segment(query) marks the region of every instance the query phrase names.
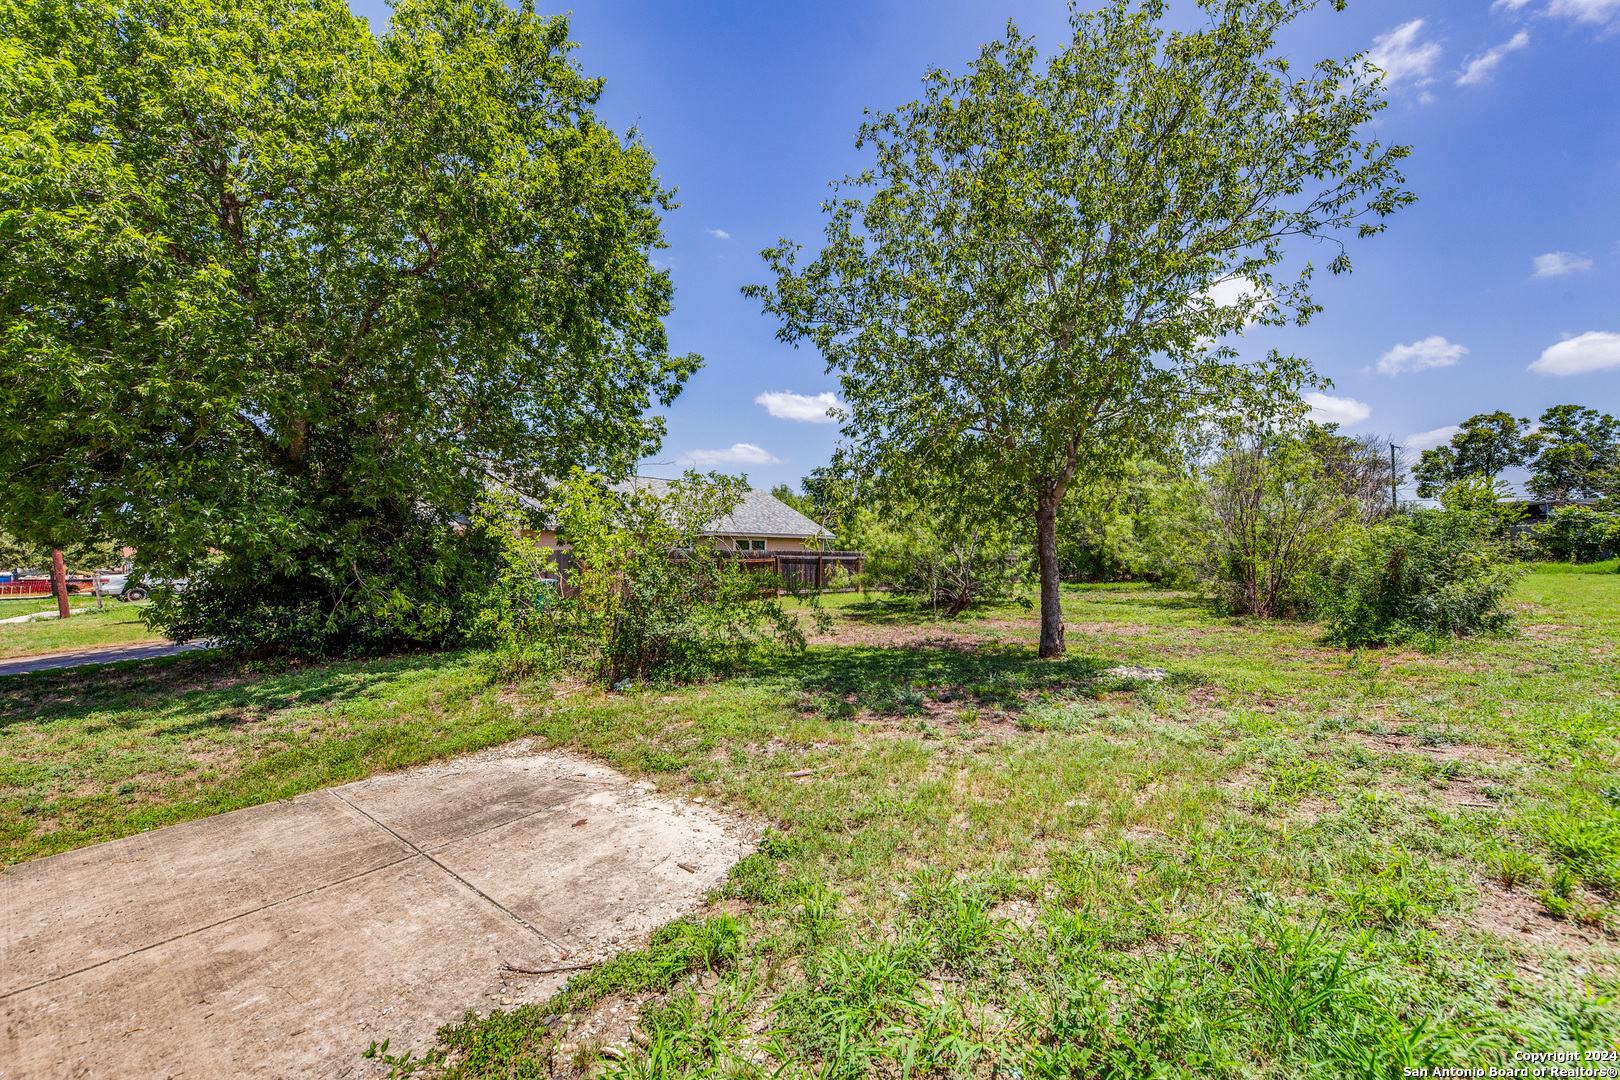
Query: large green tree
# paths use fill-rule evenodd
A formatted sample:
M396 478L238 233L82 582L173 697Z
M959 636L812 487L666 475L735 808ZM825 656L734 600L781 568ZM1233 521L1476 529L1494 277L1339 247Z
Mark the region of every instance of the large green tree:
M7 486L0 524L23 538L60 545L77 536L110 535L139 547L144 567L178 573L221 558L233 573L275 577L314 606L336 610L390 569L389 550L410 548L412 561L452 536L491 472L519 480L566 474L575 465L623 474L662 437L650 401L670 402L699 360L669 355L661 319L671 309L671 282L650 262L670 200L640 142L605 128L592 112L602 86L573 64L567 22L489 0L401 0L381 37L334 0L0 0L0 427L0 473Z
M1481 476L1494 480L1503 469L1525 464L1532 451L1525 434L1530 421L1499 410L1489 414L1478 414L1464 421L1448 444L1424 451L1414 472L1420 498L1437 498L1450 485L1470 477Z
M1575 498L1602 498L1620 495L1620 422L1611 415L1576 405L1560 405L1548 409L1541 415L1536 431L1527 438L1527 448L1533 456L1528 487L1537 497L1559 500Z
M1208 21L1193 33L1169 30L1161 0L1112 0L1094 14L1071 9L1072 40L1044 64L1015 28L983 50L965 76L929 72L923 99L868 120L857 144L874 148L877 161L828 202L824 249L801 270L789 240L764 254L777 280L748 290L781 319L784 341L812 341L841 378L851 416L844 429L854 462L886 483L1020 517L1032 524L1041 566L1042 656L1064 652L1057 539L1058 510L1074 484L1104 485L1134 458L1157 456L1190 420L1292 394L1309 373L1303 362L1278 356L1247 366L1217 340L1253 321L1280 324L1312 316L1312 262L1282 272L1292 241L1327 241L1334 273L1351 266L1337 237L1348 227L1375 234L1386 216L1411 200L1395 165L1407 150L1363 140L1362 128L1383 105L1379 73L1354 56L1297 71L1276 48L1276 33L1316 4L1313 0L1199 0Z

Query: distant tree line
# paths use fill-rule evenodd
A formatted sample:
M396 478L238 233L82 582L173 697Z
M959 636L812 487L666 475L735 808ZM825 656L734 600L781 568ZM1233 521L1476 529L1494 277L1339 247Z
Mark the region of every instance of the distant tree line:
M1435 498L1449 485L1475 476L1494 481L1505 469L1522 466L1531 470L1526 486L1535 497L1548 500L1611 499L1620 494L1620 423L1611 415L1570 403L1546 409L1535 424L1502 410L1465 419L1449 443L1423 452L1414 472L1420 497Z

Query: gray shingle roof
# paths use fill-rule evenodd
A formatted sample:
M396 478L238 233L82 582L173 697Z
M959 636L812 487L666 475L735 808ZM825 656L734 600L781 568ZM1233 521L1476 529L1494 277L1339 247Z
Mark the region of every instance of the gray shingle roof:
M711 523L705 531L715 535L770 537L808 540L813 539L832 540L834 535L811 519L761 489L750 489L741 503L730 515ZM649 487L662 495L671 482L660 478L636 477L612 486L617 490L625 491L641 487Z
M750 489L739 506L728 516L710 524L705 531L712 535L813 540L831 540L835 538L831 532L762 489ZM555 517L540 501L501 482L491 480L496 486L514 495L525 508L543 515L545 528L556 529ZM666 493L671 481L658 478L634 477L610 487L614 490L625 492L642 487L652 488L659 496Z

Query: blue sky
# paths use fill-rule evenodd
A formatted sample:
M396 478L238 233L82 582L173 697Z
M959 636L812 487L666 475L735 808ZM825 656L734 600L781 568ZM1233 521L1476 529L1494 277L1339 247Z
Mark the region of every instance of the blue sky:
M1253 330L1237 344L1248 355L1273 347L1307 357L1335 384L1323 411L1352 431L1391 435L1415 448L1444 440L1445 428L1475 413L1502 408L1533 419L1544 408L1567 401L1620 412L1620 0L1353 0L1342 14L1326 6L1292 26L1283 50L1299 63L1372 48L1393 81L1390 107L1375 122L1379 139L1414 146L1404 171L1420 202L1396 215L1384 236L1350 243L1356 271L1346 278L1319 277L1323 311L1307 328ZM669 438L645 473L670 476L686 463L747 474L758 485L792 482L829 458L837 425L805 420L837 385L814 350L778 344L775 324L738 290L767 276L758 252L782 235L816 249L827 183L867 163L852 145L864 108L889 109L914 99L928 66L960 70L1012 19L1046 51L1066 41L1067 9L1063 2L915 0L710 0L575 0L571 24L584 71L608 80L600 113L615 128L637 127L683 205L665 221L671 247L657 258L673 272L677 308L667 323L673 350L704 355L706 363L668 413ZM383 0L351 0L379 31L389 14ZM1193 5L1172 1L1184 18Z

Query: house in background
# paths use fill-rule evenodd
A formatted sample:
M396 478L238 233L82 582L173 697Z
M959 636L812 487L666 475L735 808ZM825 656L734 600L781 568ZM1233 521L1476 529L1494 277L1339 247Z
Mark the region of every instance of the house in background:
M722 549L755 552L814 552L826 549L836 537L830 531L763 490L750 489L740 504L726 517L710 523L704 534L718 539ZM671 482L662 478L634 477L610 487L623 492L649 487L662 496ZM540 543L553 548L558 545L555 526L537 532Z
M1499 500L1501 506L1519 508L1523 514L1523 523L1527 525L1539 524L1548 520L1557 509L1576 506L1597 507L1599 500L1593 499L1553 499L1514 498Z

